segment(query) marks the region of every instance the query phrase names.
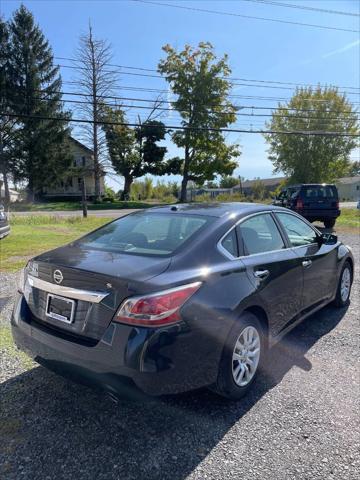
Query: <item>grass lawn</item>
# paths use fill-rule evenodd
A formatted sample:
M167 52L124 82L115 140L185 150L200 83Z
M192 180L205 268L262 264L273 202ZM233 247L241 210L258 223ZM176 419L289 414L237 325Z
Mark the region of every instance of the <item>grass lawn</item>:
M90 217L86 219L79 217L62 218L47 216L32 216L30 217L17 217L12 220L11 225L11 231L9 235L0 241L0 271L10 272L14 272L25 266L28 259L40 253L57 247L67 243L89 232L114 219L108 218L104 218Z
M68 211L81 210L82 208L81 203L72 201L62 202L49 202L29 204L25 203L12 203L10 211L14 212L31 211L50 211L48 212L57 211ZM118 201L114 202L105 202L96 204L90 203L88 205L88 210L97 210L120 209L140 209L152 207L158 205L160 201L151 202L129 201Z
M341 211L341 215L337 218L336 223L336 227L339 227L343 226L348 227L360 228L360 210L358 209L343 208Z

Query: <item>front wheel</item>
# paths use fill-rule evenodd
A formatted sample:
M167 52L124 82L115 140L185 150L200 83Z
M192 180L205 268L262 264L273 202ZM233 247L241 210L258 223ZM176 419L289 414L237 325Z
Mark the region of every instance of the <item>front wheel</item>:
M325 219L324 222L324 226L329 229L334 227L336 222L336 219Z
M266 343L262 327L256 316L251 313L245 313L241 317L234 325L230 332L223 349L222 357L220 362L217 381L210 389L227 398L234 400L240 399L246 394L253 384L257 374L260 361L264 353Z

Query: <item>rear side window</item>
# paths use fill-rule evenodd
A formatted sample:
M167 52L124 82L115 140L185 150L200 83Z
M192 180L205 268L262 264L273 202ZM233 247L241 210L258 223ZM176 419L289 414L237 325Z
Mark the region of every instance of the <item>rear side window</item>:
M234 257L238 257L237 239L235 229L233 229L223 240L221 243L222 247Z
M169 255L179 248L181 245L192 237L196 235L210 223L215 220L213 217L194 215L149 213L144 212L127 216L115 221L88 235L79 241L86 246L103 250L146 255Z
M336 199L338 198L337 190L335 186L327 185L323 185L325 186L310 186L302 187L301 193L304 198L313 199L321 199L325 198Z
M301 219L292 215L284 213L278 213L276 214L283 226L289 238L291 245L295 247L300 246L316 243L317 241L317 236L315 231Z
M285 246L279 231L271 215L269 214L261 214L252 217L242 222L238 227L242 241L245 255L249 255L254 254L283 249Z

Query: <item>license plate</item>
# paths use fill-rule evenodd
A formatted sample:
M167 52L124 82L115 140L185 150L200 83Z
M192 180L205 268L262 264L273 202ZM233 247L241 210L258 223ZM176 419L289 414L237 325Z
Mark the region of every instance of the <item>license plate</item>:
M48 294L47 297L46 312L46 316L69 324L73 322L74 316L75 306L75 302L74 300L61 297L52 294Z

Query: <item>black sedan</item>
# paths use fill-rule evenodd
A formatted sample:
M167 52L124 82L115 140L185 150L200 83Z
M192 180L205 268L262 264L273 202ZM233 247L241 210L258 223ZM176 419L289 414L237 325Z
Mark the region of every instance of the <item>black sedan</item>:
M226 397L236 399L244 395L253 383L266 351L271 355L271 346L302 320L330 302L339 307L345 306L349 299L354 269L354 261L350 249L337 240L336 235L322 234L296 213L278 207L240 203L197 204L161 207L135 213L114 221L68 245L38 256L29 262L22 276L12 318L12 331L16 344L40 363L58 372L99 386L113 395L121 395L127 387L153 395L170 394L206 386Z

